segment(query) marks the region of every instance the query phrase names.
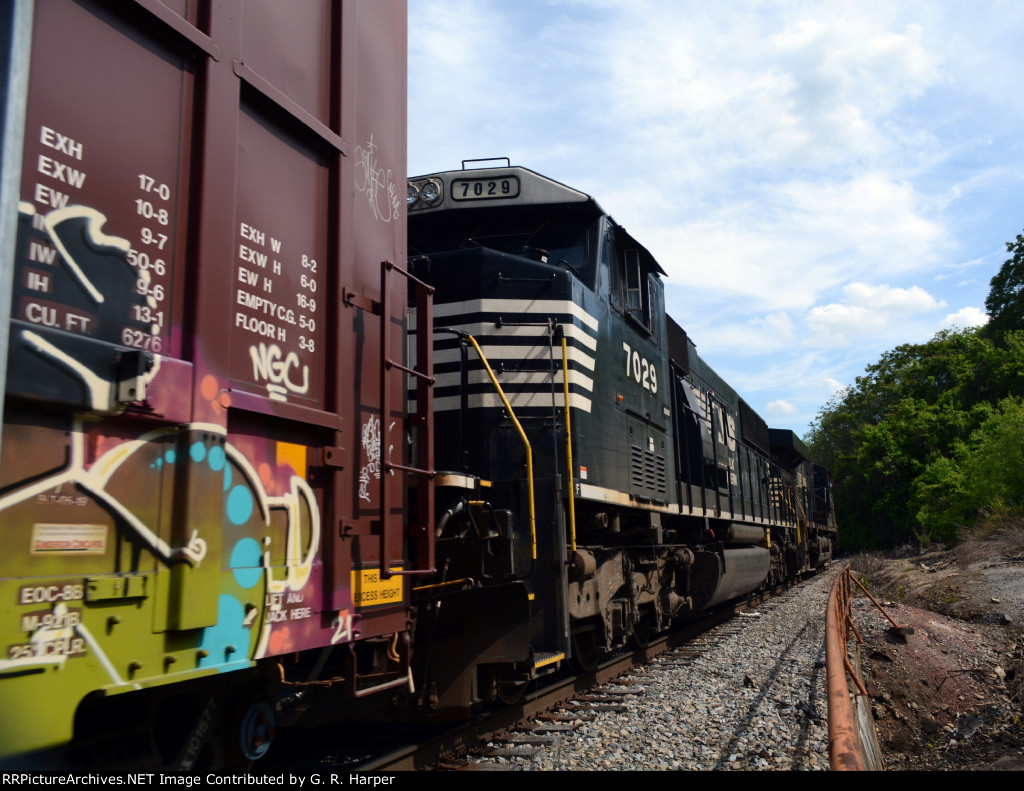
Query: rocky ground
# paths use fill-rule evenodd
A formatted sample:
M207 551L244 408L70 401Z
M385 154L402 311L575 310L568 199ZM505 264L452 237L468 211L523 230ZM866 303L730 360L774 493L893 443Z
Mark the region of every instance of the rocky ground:
M852 559L853 569L898 625L913 628L913 633L900 637L865 596L855 602L854 621L866 640L863 665L886 769L909 770L1024 769L1024 532L986 541L971 540L954 550L907 551L887 557L862 555Z
M1024 529L1018 534L987 542L969 541L954 550L908 551L891 555L842 558L822 574L709 633L705 646L694 656L663 655L624 679L628 695L614 708L574 722L549 745L528 756L478 756L476 766L504 770L825 770L829 769L824 636L824 615L831 582L850 559L856 574L907 634L897 634L866 595L854 598L853 622L865 639L862 664L886 770L1024 769ZM511 749L515 743L496 739L488 748Z
M669 651L606 686L617 689L620 681L626 694L609 710L597 711L562 724L570 729L557 734L553 743L529 757L480 757L491 769L545 771L667 770L672 771L738 770L747 771L825 770L829 769L824 634L824 619L831 580L840 572L838 563L825 573L706 633L678 651ZM488 746L499 749L506 743L497 739ZM544 726L538 718L529 727Z

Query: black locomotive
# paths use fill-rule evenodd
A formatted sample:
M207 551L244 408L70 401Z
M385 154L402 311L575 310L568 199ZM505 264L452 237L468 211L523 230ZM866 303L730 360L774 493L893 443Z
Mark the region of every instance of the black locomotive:
M771 429L700 356L686 333L664 310L663 270L653 256L609 216L592 197L506 160L505 166L465 169L411 178L408 187L410 273L433 286L435 454L437 577L413 589L420 605L414 642L420 703L448 713L464 713L489 699L518 696L530 680L568 663L590 669L603 653L628 643L641 644L673 622L827 562L838 547L827 472L808 460L807 449L792 431Z

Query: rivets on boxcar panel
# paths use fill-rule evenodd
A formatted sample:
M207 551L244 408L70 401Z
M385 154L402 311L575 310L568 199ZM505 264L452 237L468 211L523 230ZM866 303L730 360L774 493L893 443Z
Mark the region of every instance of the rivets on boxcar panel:
M207 658L209 655L209 651L205 649L199 649L197 652L197 659L201 660Z

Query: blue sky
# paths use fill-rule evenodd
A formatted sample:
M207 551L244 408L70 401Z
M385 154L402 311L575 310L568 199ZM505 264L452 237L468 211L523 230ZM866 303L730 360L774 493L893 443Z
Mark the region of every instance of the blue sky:
M409 0L409 174L413 175L458 168L463 158L504 157L588 193L654 254L666 271L666 307L698 344L698 351L772 425L803 433L820 408L886 350L905 342L924 342L940 329L982 323L989 281L1007 257L1005 243L1024 230L1024 2L807 2L732 0L728 3L630 0Z

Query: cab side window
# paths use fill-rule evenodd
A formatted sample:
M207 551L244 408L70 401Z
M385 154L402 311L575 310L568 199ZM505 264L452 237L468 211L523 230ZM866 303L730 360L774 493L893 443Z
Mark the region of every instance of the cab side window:
M624 307L627 314L650 331L650 313L646 273L642 270L639 250L628 249L623 252L622 262L623 266Z
M607 233L603 256L609 275L609 298L612 306L650 336L655 332L655 315L660 305L660 282L658 276L660 268L648 252L623 233L617 234L611 230Z
M617 251L613 271L611 297L612 303L623 313L642 327L648 332L652 332L652 309L648 267L640 250L634 248Z

